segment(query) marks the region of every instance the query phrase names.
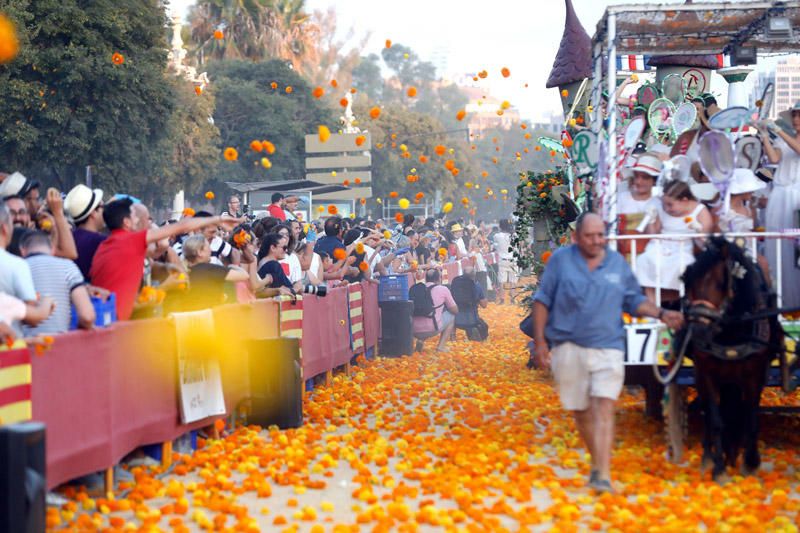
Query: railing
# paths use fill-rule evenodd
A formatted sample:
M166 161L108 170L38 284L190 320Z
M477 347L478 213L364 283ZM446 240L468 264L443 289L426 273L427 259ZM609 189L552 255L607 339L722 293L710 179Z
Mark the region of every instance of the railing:
M53 487L70 479L109 468L139 446L169 442L193 429L213 423L214 417L190 424L181 424L178 403L177 339L174 322L166 317L147 320L120 322L103 329L76 331L56 336L52 348L41 355L30 355L30 378L29 393L33 420L45 422L47 429L46 450L48 487ZM330 290L327 297L307 296L301 300L304 318L300 318L303 378L307 380L347 363L354 357L376 346L380 327L376 285L370 281ZM248 304L225 305L213 309L216 336L221 340L218 358L227 413L231 413L241 400L251 395L248 365L250 354L247 347L250 340L276 338L281 335L283 302L270 299ZM0 364L6 354L27 353L28 347L23 351L0 352Z
M686 246L691 253L694 240L708 238L715 236L736 240L744 238L746 247L754 258L760 253L766 257L765 250L759 250L758 241L777 241L789 239L794 240L800 239L800 229L790 229L779 232L755 232L688 234L637 234L615 235L609 236L610 241L632 241L630 256L630 264L635 273L638 255L636 242L644 240L653 242L656 250L657 259L656 264L656 304L661 305L661 295L662 283L660 266L664 258L661 252L661 242L666 241L678 241L680 245L679 251L683 252ZM776 271L770 273L774 280L774 285L777 295L777 305L781 308L783 300L783 280L784 274L782 270L783 247L775 245L775 263L770 262L771 267L775 265ZM685 288L681 284L680 293L682 297L685 293ZM684 270L686 266L681 261L680 270Z

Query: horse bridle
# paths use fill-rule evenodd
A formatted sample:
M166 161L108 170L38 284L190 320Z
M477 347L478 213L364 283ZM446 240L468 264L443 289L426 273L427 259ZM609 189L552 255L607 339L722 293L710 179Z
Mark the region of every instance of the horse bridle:
M694 337L695 347L719 359L728 360L742 360L763 349L769 342L768 326L765 331L760 326L760 320L748 321L753 323L753 335L745 342L734 345L724 345L714 342L714 338L722 329L722 322L730 321L730 317L725 317L725 310L733 295L733 283L734 271L738 263L729 257L726 261L726 294L723 304L719 306L705 299L694 299L684 298L684 313L689 324L687 335ZM689 339L685 339L683 350L688 346Z

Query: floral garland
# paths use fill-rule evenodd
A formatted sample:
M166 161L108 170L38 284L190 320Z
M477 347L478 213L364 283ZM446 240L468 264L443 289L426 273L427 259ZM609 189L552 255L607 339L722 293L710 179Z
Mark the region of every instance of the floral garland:
M517 200L514 214L516 219L515 232L512 238L513 254L520 270L530 270L538 276L542 271L553 250L567 243L569 228L564 207L555 200L554 193L567 182L565 170L520 173L520 183L517 187ZM535 246L531 239L535 225L544 225L547 237L542 251L542 246Z

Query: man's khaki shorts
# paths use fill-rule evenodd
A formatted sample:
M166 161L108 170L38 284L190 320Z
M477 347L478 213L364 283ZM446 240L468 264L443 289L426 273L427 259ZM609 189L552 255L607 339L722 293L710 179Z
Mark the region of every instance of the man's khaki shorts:
M614 349L598 349L582 347L567 341L555 347L552 351L551 365L563 409L581 411L588 408L590 397L617 399L622 389L624 381L624 355L622 351Z

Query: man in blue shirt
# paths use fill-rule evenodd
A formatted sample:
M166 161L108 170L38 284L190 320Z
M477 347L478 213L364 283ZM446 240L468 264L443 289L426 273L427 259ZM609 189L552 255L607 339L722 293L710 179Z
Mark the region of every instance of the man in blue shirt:
M552 369L562 406L573 412L579 432L592 458L590 486L599 491L612 491L610 480L610 463L614 429L614 406L624 383L624 367L625 333L621 313L658 318L675 330L682 326L683 316L679 312L660 309L646 299L631 269L620 254L607 248L604 221L595 213L585 213L578 218L574 244L556 251L549 260L534 298L534 336L537 363L541 369L550 365L552 347Z

